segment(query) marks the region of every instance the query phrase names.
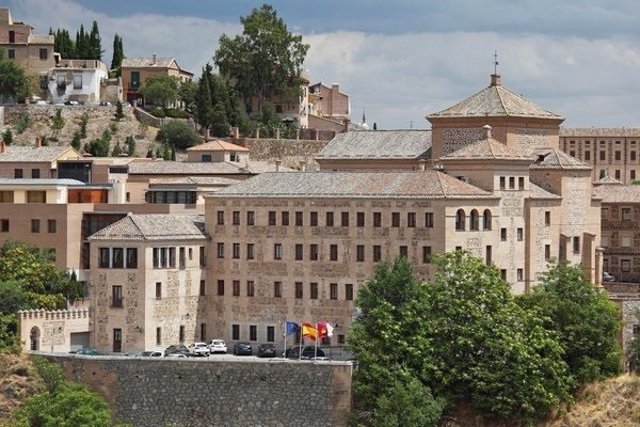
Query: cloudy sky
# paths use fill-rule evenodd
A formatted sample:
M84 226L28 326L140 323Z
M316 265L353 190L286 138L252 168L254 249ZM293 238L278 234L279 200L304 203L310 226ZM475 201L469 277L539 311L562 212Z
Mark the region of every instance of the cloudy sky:
M352 121L360 121L364 110L369 124L376 122L379 128L428 128L424 116L448 107L487 86L493 69L493 54L496 49L503 84L549 110L566 117L565 126L638 127L640 123L640 6L637 0L316 0L273 0L272 4L291 30L301 34L310 47L306 62L312 82L339 83L342 90L351 95ZM125 53L129 57L146 55L175 56L183 67L199 75L201 67L211 59L221 33L236 34L242 30L239 19L262 3L240 0L7 0L14 19L30 23L40 34L59 27L75 31L82 22L89 27L94 19L98 21L107 63L111 62L111 48L114 32L123 37Z

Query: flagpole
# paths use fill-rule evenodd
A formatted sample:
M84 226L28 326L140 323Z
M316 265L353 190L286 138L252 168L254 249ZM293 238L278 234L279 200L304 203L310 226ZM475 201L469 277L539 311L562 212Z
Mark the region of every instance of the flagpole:
M285 319L284 328L284 355L286 359L287 343L287 322Z
M304 328L304 323L302 320L300 324L301 325L300 332L299 351L299 359L297 360L301 360L302 346L302 345L304 338L303 330Z
M317 356L318 344L319 336L318 323L317 320L315 325L316 327L316 334L315 345L314 358L318 357Z

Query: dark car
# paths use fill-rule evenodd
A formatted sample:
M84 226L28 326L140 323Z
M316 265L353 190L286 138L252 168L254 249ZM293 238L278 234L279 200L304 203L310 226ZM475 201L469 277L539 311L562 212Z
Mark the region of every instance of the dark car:
M276 355L276 350L274 344L273 344L265 343L267 344L262 344L258 347L257 356L260 357L275 357Z
M181 354L187 357L189 357L191 354L190 350L185 346L183 345L171 345L165 349L164 354L165 357L173 355L177 355Z
M302 350L301 357L299 357L300 353L300 349L299 346L294 346L286 350L285 357L295 359L310 359L316 357L325 357L325 354L323 350L319 348L316 349L314 346L305 346Z
M236 355L252 355L253 353L250 343L246 342L239 342L234 345L233 350L233 354Z
M85 355L92 356L101 354L94 348L90 348L87 347L79 349L76 351L69 352L78 355Z

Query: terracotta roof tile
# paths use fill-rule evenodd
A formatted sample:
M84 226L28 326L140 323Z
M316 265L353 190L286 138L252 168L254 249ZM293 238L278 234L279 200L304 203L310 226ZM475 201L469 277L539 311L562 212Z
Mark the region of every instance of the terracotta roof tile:
M633 203L637 204L640 203L640 186L634 185L616 185L607 184L594 187L593 192L593 196L597 198L602 199L602 203Z
M516 153L506 145L494 139L484 139L468 145L441 158L441 160L454 159L470 159L494 160L498 159L519 160L533 160L532 156L525 153Z
M155 161L136 160L129 163L129 174L133 174L160 175L164 174L171 175L184 175L245 174L249 175L275 171L275 166L274 162L260 161L234 162L188 162L166 161L159 160ZM292 169L280 166L280 171L292 171Z
M208 237L204 230L204 216L193 214L134 214L126 217L106 227L89 237L90 240L187 240L193 239L202 240Z
M220 140L214 140L208 142L191 147L185 151L231 151L240 152L238 151L247 152L251 151L248 148L228 142Z
M57 160L69 150L73 158L80 158L82 155L68 146L43 146L39 147L31 146L23 146L11 145L5 147L4 152L0 153L0 162L20 162L43 161L47 161L52 162Z
M530 167L532 169L564 169L587 170L592 170L591 166L567 154L560 150L553 148L539 148L532 151L535 160Z

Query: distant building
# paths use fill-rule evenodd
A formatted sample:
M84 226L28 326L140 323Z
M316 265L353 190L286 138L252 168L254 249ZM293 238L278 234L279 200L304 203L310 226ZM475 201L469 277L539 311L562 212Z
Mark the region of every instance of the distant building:
M107 66L102 62L98 60L71 60L64 59L59 61L60 62L50 69L47 76L48 80L47 88L48 92L46 98L50 100L54 103L63 103L69 101L75 101L82 104L91 105L98 105L102 99L101 93L103 85L106 85L109 77Z
M141 57L125 58L122 63L121 68L122 83L126 101L132 103L136 100L143 97L140 93L140 88L150 76L157 75L162 75L175 76L180 82L192 79L193 73L181 68L175 58L169 57L158 57L155 53L150 57Z

